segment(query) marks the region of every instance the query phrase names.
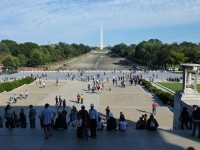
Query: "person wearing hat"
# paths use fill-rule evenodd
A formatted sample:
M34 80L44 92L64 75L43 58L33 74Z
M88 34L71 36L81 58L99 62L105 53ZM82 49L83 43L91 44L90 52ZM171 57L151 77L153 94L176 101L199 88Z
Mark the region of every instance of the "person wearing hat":
M96 130L98 119L98 113L97 112L94 108L94 104L91 104L90 106L89 113L90 127L91 136L92 138L96 138Z

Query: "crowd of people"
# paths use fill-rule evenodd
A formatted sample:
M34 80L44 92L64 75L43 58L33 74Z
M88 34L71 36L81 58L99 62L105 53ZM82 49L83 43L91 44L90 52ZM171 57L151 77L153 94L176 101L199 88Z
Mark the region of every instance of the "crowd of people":
M9 102L7 103L12 104L13 103L17 103L18 98L19 99L22 100L23 99L27 99L29 94L28 90L24 91L26 92L21 91L20 94L14 94L14 96L9 98Z
M170 77L166 79L168 80L166 81L173 82L180 82L180 78L176 77Z
M94 108L94 104L91 104L89 110L86 110L84 105L82 105L80 110L77 110L76 106L73 105L71 110L69 113L69 120L67 123L67 115L68 113L63 106L57 106L57 112L54 111L50 108L48 103L46 103L44 109L43 109L37 114L36 109L31 105L29 106L28 118L27 116L24 111L24 108L22 107L18 116L14 110L13 111L10 105L7 105L4 110L4 114L2 117L0 114L0 127L3 128L5 122L5 127L8 128L26 128L29 122L30 129L31 128L36 128L36 120L38 116L39 118L41 128L44 128L45 138L47 138L52 135L52 130L53 128L60 131L61 130L67 129L71 125L73 129L76 129L77 133L77 138L80 139L88 140L89 134L91 138L96 138L97 134L96 135L96 130L103 130L106 125L106 130L109 131L113 131L118 129L121 131L126 131L127 125L124 114L120 112L119 122L118 126L116 120L112 112L110 110L108 105L105 111L106 111L106 118L104 118L98 114L97 110ZM27 117L29 120L28 122Z

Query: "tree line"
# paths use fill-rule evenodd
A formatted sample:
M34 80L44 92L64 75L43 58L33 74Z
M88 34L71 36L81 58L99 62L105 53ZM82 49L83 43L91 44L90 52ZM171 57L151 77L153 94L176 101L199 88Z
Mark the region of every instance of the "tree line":
M152 68L165 68L169 66L176 66L181 64L182 63L195 63L199 64L200 62L200 43L198 44L190 42L185 42L185 41L179 44L178 43L166 44L162 43L160 40L156 39L151 39L147 41L143 41L136 45L136 44L127 45L123 43L114 46L111 50L111 52L118 55L122 57L126 57L126 58L137 62L146 66L148 66Z
M43 45L39 46L38 44L30 42L27 42L18 44L17 42L10 40L2 40L0 43L0 63L2 63L4 67L4 69L15 70L19 68L17 67L23 66L32 67L36 67L50 63L75 57L85 54L91 51L91 47L81 44L68 44L61 42L57 44L49 45Z

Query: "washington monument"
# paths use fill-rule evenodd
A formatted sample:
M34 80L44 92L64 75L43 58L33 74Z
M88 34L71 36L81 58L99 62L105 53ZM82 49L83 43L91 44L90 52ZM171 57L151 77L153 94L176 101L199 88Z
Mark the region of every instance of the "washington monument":
M102 51L103 47L103 25L101 23L100 34L100 48Z

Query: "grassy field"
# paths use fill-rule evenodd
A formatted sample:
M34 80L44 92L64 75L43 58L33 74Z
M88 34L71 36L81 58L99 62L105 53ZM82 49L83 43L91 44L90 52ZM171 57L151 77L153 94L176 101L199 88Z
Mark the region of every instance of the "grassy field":
M182 83L175 83L163 82L159 82L157 83L173 91L177 91L182 90ZM197 86L197 90L200 94L200 84L198 84Z

